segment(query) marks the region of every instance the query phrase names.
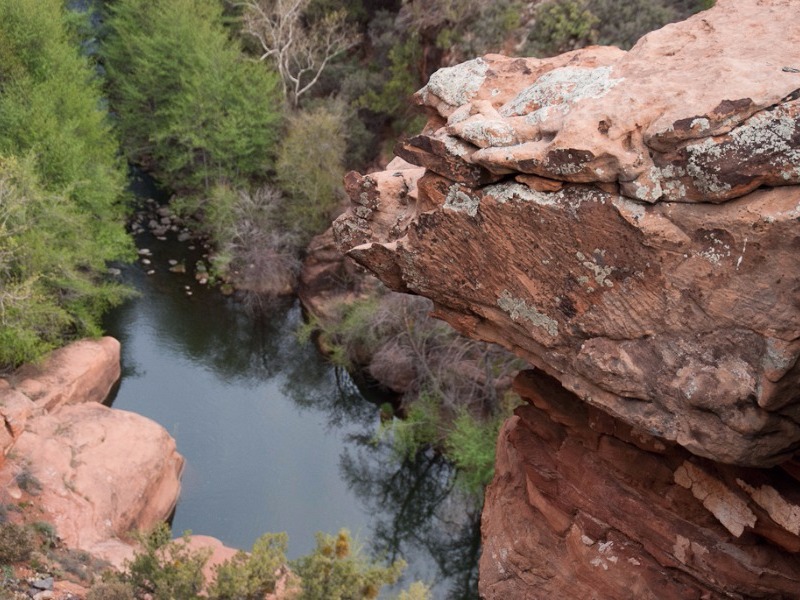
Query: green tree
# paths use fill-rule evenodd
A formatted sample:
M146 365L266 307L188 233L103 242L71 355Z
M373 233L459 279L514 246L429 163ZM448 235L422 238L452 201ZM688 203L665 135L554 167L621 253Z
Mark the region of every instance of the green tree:
M263 179L271 165L275 144L279 137L283 106L278 75L243 55L237 43L231 40L223 25L222 5L218 0L119 0L110 6L109 33L102 52L109 77L111 106L119 116L119 127L129 159L150 169L164 185L173 189L197 193L205 191L217 182L226 181L238 186L255 179Z
M346 141L343 125L344 121L343 109L335 104L329 105L319 105L314 108L293 113L288 120L288 131L281 145L276 166L277 182L287 196L284 202L284 227L297 231L305 241L329 226L333 210L340 205L343 195L342 185L343 165Z
M105 282L106 262L132 257L132 244L124 229L122 201L125 175L117 156L117 145L108 123L94 69L80 53L67 30L67 20L61 0L0 0L0 369L12 367L74 337L100 334L99 320L104 310L124 297L123 287Z

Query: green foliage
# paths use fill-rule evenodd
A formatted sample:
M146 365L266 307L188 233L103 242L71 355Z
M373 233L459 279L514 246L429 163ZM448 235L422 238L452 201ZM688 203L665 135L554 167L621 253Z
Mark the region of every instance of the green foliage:
M119 117L119 127L129 159L149 167L166 187L194 192L204 190L221 181L243 184L252 179L262 179L270 167L279 133L283 104L278 76L253 60L247 59L230 39L222 23L222 8L219 0L119 0L110 6L109 33L103 52L110 83L111 104Z
M412 120L410 98L413 93L422 86L421 77L416 67L417 63L421 60L422 50L418 36L413 35L402 41L398 41L388 52L388 68L381 73L385 78L380 87L367 89L358 99L358 105L376 113L392 115L399 120L398 130L408 130Z
M107 261L132 258L132 243L124 231L121 200L126 176L116 156L117 146L109 128L93 69L81 55L68 32L61 0L0 0L0 370L35 358L71 337L100 334L99 321L102 312L125 296L121 287L102 282Z
M385 567L366 558L355 548L347 530L343 530L335 537L318 532L316 547L312 553L291 562L290 567L302 580L302 589L298 600L370 600L378 597L381 587L387 584L395 584L406 565L403 561L397 561Z
M598 21L597 17L589 10L586 0L555 0L540 4L537 10L535 23L531 31L526 51L541 56L550 56L578 48L592 43L594 35L594 27Z
M0 525L0 564L8 564L27 560L36 548L34 533L26 526L9 523L4 523Z
M109 578L93 587L87 600L126 600L147 595L160 600L195 600L208 582L203 594L211 600L261 600L268 594L274 592L278 578L287 574L286 548L288 539L285 533L264 535L257 540L250 553L240 552L214 569L214 580L204 583L202 568L209 558L210 550L189 550L187 535L181 540L171 540L168 525L162 524L148 534L139 537L143 548L128 564L127 572ZM377 598L383 585L396 583L405 566L404 561L397 561L386 567L366 557L356 548L347 532L343 530L335 537L319 533L314 551L310 554L288 563L289 569L300 579L298 600L364 600ZM404 600L428 600L427 587L416 583L399 597Z
M112 259L118 252L109 252L109 247L94 236L99 226L93 215L68 198L43 189L35 172L37 163L32 157L21 163L13 158L0 158L0 368L14 366L34 359L72 336L100 335L99 321L104 310L125 298L127 291L119 285L101 281L101 275L105 269L105 259ZM106 223L109 228L117 225Z
M256 541L250 554L239 552L231 559L215 568L215 581L210 585L208 596L213 600L262 600L266 594L274 592L276 583L282 568L285 564L288 538L284 532L277 534L265 534Z
M286 228L296 231L301 238L306 241L329 226L333 211L341 202L343 197L341 182L344 169L343 160L346 144L346 139L343 127L344 119L344 108L333 103L295 112L288 118L288 130L280 148L276 168L277 183L287 196L283 206L283 223Z
M376 352L381 339L390 334L384 327L385 323L377 322L375 317L379 308L379 300L375 297L372 297L340 305L337 311L337 316L328 323L314 322L320 329L322 345L328 350L331 362L340 367L351 369L365 365L370 355ZM310 336L310 332L304 329L304 333Z
M128 565L128 571L125 579L139 592L148 593L159 599L188 600L198 597L204 583L202 569L211 551L193 551L188 548L188 538L172 542L169 528L166 524L162 524L147 534L138 536L143 548Z
M444 424L441 412L441 401L430 393L423 393L411 404L404 419L397 419L391 423L392 446L394 450L401 459L410 458L426 447L434 446L441 447L444 439Z
M480 420L464 410L454 421L445 441L445 450L448 457L458 469L460 483L469 493L480 494L485 486L490 482L494 474L495 449L499 427L506 415L499 415L493 418Z
M614 0L552 0L539 6L535 14L536 22L529 36L525 52L543 56L549 56L595 43L618 46L624 49L630 48L645 34L667 24L687 17L694 12L711 6L703 0L631 0L625 3Z
M612 0L590 0L589 9L597 17L596 32L595 38L597 43L605 45L615 45L625 49L630 48L645 34L661 27L680 18L677 11L672 7L657 0L632 0L622 3Z
M401 591L397 600L430 600L430 590L428 586L421 582L414 582L409 586L408 590Z

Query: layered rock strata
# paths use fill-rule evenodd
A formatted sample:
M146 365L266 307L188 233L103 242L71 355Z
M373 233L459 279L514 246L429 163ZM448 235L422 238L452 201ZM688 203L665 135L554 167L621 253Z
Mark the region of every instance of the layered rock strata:
M499 436L495 480L488 490L482 524L481 595L487 600L547 598L573 598L627 600L800 598L800 464L793 462L767 470L728 466L697 457L679 446L648 435L587 404L541 372L526 371L515 380L515 389L528 403L504 424Z
M794 267L800 229L800 11L788 0L721 1L711 10L647 35L627 53L614 48L586 48L550 59L485 57L437 72L415 98L431 116L422 134L399 146L397 154L416 165L396 161L382 174L347 176L353 209L334 224L339 246L393 288L431 297L439 315L465 334L505 345L553 376L581 398L653 436L675 441L695 454L730 464L768 467L790 458L800 445L800 340L800 275Z
M597 46L546 59L487 56L437 72L415 98L431 117L421 134L397 146L398 157L384 172L346 178L353 207L333 225L339 248L396 290L430 297L436 313L466 335L501 344L527 359L538 370L517 380L519 393L530 402L501 430L496 474L484 508L481 592L484 598L800 598L800 469L792 459L800 444L800 275L795 264L800 243L800 12L791 0L719 0L713 9L643 37L629 52Z
M149 529L170 516L179 495L183 458L177 451L174 440L163 427L140 415L101 405L120 375L120 346L117 340L108 337L97 340L81 340L54 352L42 364L23 367L6 380L0 380L0 413L5 421L3 449L4 458L0 466L0 487L4 503L25 501L37 507L36 519L53 524L59 537L68 548L85 550L118 566L133 555L133 547L124 540L132 529Z

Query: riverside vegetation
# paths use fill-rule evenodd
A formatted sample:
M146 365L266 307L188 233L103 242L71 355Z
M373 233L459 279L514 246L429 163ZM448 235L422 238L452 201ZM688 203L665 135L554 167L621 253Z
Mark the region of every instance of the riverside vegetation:
M107 264L136 256L123 222L132 209L126 191L126 160L150 172L173 196L172 204L215 249L211 269L215 278L263 294L291 291L308 241L325 228L344 201L340 180L346 168L365 169L376 156L385 161L395 138L420 126L406 99L438 68L489 51L545 56L591 43L610 43L628 47L643 33L705 7L703 0L576 0L479 2L475 0L366 0L330 1L114 0L74 3L63 0L0 0L0 369L6 371L74 338L99 334L101 314L131 293L108 276ZM497 349L458 337L449 327L431 319L426 301L378 291L354 304L340 306L333 321L309 323L306 334L316 329L334 361L344 367L364 369L377 380L398 379L401 365L405 381L395 381L403 419L387 418L384 433L403 457L430 446L446 453L458 466L465 489L478 493L491 477L496 429L513 402L504 392L515 361ZM309 594L318 573L346 572L351 591L340 597L367 597L395 577L399 566L379 567L350 549L348 537L322 538L313 558L292 564ZM144 593L163 579L174 585L197 576L174 572L154 558L159 547L180 553L161 531L148 538L131 571L152 569L138 580L105 582L107 598ZM266 589L255 574L282 554L279 537L221 571L210 589L222 599L226 584L259 593ZM419 585L402 598L421 598L426 593ZM130 588L114 597L110 589L124 584Z

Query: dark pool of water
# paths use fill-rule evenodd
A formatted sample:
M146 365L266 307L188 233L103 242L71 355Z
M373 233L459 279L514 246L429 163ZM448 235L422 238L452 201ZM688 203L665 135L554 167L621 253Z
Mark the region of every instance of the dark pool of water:
M346 372L337 371L320 356L312 344L298 342L295 332L302 316L296 301L277 305L261 318L249 314L234 300L197 284L192 276L168 272L167 259L185 260L186 244L145 238L138 241L152 250L151 265L136 264L123 269L123 276L140 294L108 316L107 331L122 341L123 378L111 400L113 407L134 411L161 423L175 438L186 461L182 492L172 523L175 534L185 530L217 537L230 546L248 549L263 532L288 532L290 559L312 550L316 531L334 533L345 527L372 552L390 559L403 558L410 563L405 580L422 579L434 584L435 598L474 598L478 549L478 510L474 502L453 491L453 469L434 453L422 454L414 460L398 461L386 443L377 441L379 426L378 403L367 401Z

